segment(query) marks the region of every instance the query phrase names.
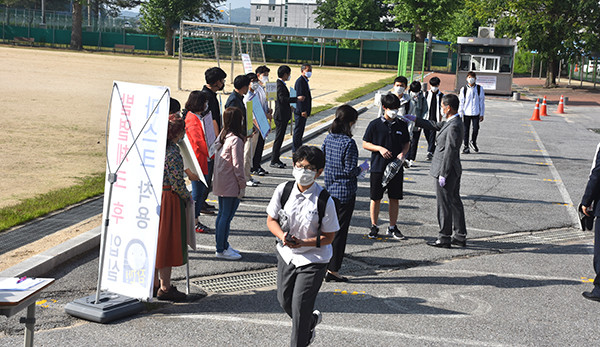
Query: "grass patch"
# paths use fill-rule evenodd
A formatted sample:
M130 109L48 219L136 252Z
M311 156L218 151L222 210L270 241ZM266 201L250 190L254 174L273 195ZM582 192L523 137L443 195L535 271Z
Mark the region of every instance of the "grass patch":
M24 200L17 205L5 207L0 209L0 232L15 226L45 215L49 213L77 203L92 197L102 194L104 190L105 178L105 173L99 173L80 179L80 183L70 187L56 190L30 198Z
M392 76L394 77L385 78L365 85L352 90L342 95L335 100L341 103L345 103L363 96L377 90L382 88L390 84L392 84L396 76Z

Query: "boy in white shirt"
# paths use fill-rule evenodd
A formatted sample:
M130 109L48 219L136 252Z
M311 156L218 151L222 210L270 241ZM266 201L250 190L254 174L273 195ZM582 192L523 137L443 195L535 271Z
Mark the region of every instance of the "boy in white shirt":
M464 130L464 144L463 153L466 154L470 153L469 145L476 153L480 150L477 145L477 138L479 130L479 123L484 121L485 103L485 94L483 89L480 85L476 84L476 73L472 71L469 71L466 78L468 84L461 88L458 96L460 104L459 109L459 115L463 118ZM469 141L470 123L473 123L473 130L470 143Z

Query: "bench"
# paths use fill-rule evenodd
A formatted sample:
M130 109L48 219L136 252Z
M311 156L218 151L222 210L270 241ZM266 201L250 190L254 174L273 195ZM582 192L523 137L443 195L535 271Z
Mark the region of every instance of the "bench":
M23 43L27 43L32 46L35 41L35 38L31 37L20 37L18 36L13 38L13 44Z
M135 47L134 45L116 44L115 43L113 50L113 52L116 52L116 50L120 50L124 52L129 51L132 53L134 53Z

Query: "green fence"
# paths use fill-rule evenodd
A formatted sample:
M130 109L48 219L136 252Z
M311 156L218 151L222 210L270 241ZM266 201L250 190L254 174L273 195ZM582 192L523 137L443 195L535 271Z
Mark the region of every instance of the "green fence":
M398 68L398 72L412 77L415 72L423 72L426 59L423 43L404 42L363 41L362 54L360 49L354 48L343 48L339 42L331 41L322 45L318 42L311 44L280 42L262 42L267 62L290 63L308 62L318 66L322 60L324 66L336 66L386 68ZM119 32L94 31L84 27L83 32L83 44L86 49L112 49L118 44L133 45L137 51L160 54L164 53L164 39L154 35L141 34L123 29ZM57 28L9 25L2 23L0 37L5 43L15 43L15 38L32 38L34 42L27 44L63 47L70 45L71 30ZM447 52L433 52L433 66L446 66ZM225 42L221 42L220 47L229 53L224 52L224 56L230 54L230 45ZM174 41L174 52L178 52L178 36Z

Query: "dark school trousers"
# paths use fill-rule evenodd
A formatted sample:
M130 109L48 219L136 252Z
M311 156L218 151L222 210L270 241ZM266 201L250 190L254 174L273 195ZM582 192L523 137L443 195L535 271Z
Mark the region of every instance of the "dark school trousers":
M265 142L261 134L259 132L258 137L259 135L256 147L252 161L252 165L251 170L256 170L260 168L261 166L262 156Z
M593 264L596 276L594 280L594 288L591 293L596 296L600 297L600 224L599 217L596 217L595 221L594 230L595 236L594 243Z
M332 244L333 254L328 266L328 270L338 272L341 267L345 251L347 240L348 232L352 216L355 206L356 197L355 196L345 203L341 203L341 201L336 198L332 197L335 204L340 227L340 228L336 233Z
M284 139L287 126L288 120L283 121L281 120L275 119L275 123L276 127L275 132L275 138L273 143L271 161L272 164L276 164L280 162L280 152L282 144Z
M477 144L477 140L480 124L479 126L480 120L480 119L479 115L475 116L469 116L465 115L463 118L464 128L464 146L468 147L469 145L469 135L470 125L472 122L473 126L473 130L471 139L474 144Z
M293 137L292 152L294 153L298 148L302 146L303 140L303 136L306 124L307 118L302 116L298 114L295 114L295 120L293 132Z
M311 331L315 325L317 317L313 313L315 300L326 273L326 263L314 263L299 267L292 264L286 264L278 252L277 285L277 295L279 303L284 310L292 319L292 330L290 344L291 347L306 347L312 335Z
M406 157L407 160L415 160L418 148L418 144L421 133L421 129L417 130L413 130L412 133L412 137L409 150Z
M424 134L427 140L428 146L428 153L434 153L436 145L435 146L436 140L436 131L425 129L424 130Z
M460 197L460 180L461 176L451 172L446 179L446 183L444 187L440 187L437 177L435 178L437 205L438 220L440 229L439 236L439 240L446 243L450 243L452 235L459 240L465 240L467 234L463 204Z

